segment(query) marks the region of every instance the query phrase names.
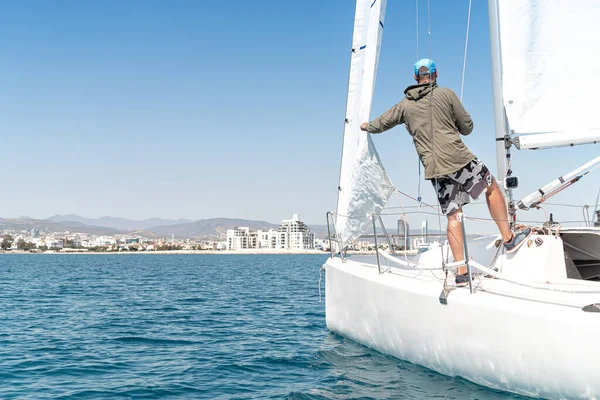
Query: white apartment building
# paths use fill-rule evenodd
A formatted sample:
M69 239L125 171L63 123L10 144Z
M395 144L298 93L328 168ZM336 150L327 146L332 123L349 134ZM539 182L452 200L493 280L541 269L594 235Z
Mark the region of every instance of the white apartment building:
M91 240L82 240L81 243L82 246L87 248L92 247L106 247L114 245L117 243L116 239L106 236L99 236L101 237L94 238Z
M271 230L265 231L260 230L256 233L258 233L259 244L259 248L276 248L277 244L278 231L274 229L269 229Z
M46 239L45 244L48 248L56 248L61 249L64 247L64 243L62 239L58 239L53 238L49 239Z
M281 225L277 230L273 229L266 231L261 230L255 231L250 231L249 227L238 227L227 230L226 250L271 248L282 249L298 249L302 250L315 248L315 236L303 222L299 218L298 214L293 214L292 219L287 220L283 220Z
M235 227L237 228L227 230L226 250L234 250L245 249L249 248L250 238L250 231L249 227Z
M315 236L303 222L299 218L298 214L293 214L292 219L287 220L283 220L281 225L278 230L277 248L294 249L314 249L315 240Z

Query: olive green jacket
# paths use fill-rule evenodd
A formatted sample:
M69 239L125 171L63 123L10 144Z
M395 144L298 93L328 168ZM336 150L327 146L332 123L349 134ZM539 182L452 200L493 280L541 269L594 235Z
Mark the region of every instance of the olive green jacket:
M367 131L371 133L380 133L404 123L413 140L417 152L425 170L425 179L431 179L455 172L476 158L463 143L459 134L468 135L473 131L473 122L456 95L451 89L440 87L435 83L431 84L427 83L410 86L405 90L405 98L373 121L367 124Z

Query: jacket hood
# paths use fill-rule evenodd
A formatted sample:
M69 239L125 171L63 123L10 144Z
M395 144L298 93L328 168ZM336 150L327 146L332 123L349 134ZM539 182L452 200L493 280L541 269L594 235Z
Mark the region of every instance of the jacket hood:
M437 83L433 82L434 83L426 83L413 85L406 88L404 92L407 99L412 100L417 100L422 98L429 94L433 89L437 87Z

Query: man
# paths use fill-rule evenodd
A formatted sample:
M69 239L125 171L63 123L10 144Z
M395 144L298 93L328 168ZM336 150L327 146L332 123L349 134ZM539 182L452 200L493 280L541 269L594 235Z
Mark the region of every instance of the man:
M436 191L442 211L448 218L448 239L455 261L464 261L462 225L456 216L462 212L462 206L469 203L470 197L476 200L484 191L491 216L497 224L503 239L506 252L510 253L516 251L533 232L528 228L513 233L509 227L506 203L499 187L487 167L472 154L462 141L459 134L468 135L473 131L473 121L454 92L447 88L438 87L436 81L438 75L434 61L429 59L421 59L414 64L414 78L418 84L410 86L404 91L405 98L373 121L361 125L361 130L373 133L380 133L404 123L413 140L417 152L425 170L425 178L431 181ZM466 267L462 267L457 270L456 285L465 285L468 281Z

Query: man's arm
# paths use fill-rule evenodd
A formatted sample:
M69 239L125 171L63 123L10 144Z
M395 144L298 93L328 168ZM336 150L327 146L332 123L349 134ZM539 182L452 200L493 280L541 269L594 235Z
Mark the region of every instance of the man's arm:
M463 135L469 135L473 130L473 122L470 115L469 115L460 101L454 92L450 90L450 96L455 120L459 133Z
M403 112L403 100L385 112L380 116L374 120L368 123L361 124L361 130L366 131L370 133L380 133L390 129L400 124L404 123Z

